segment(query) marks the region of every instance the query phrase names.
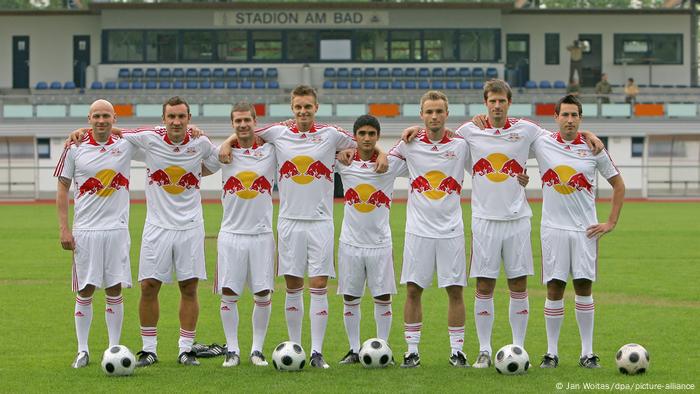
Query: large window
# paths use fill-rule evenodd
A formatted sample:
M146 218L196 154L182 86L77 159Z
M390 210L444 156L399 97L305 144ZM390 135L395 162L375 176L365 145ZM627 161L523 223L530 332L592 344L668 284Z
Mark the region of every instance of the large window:
M428 61L456 61L455 38L454 31L427 31L424 33L423 40L424 58Z
M352 31L322 31L320 34L320 54L319 58L321 61L326 60L352 60Z
M218 45L217 52L219 61L246 61L248 56L247 53L247 32L243 31L218 31Z
M183 60L188 61L193 61L197 62L202 61L210 61L214 60L214 38L215 36L213 31L185 31L182 36L183 46Z
M556 65L560 64L560 38L559 33L545 33L545 65Z
M418 61L422 59L421 52L421 42L420 31L393 31L391 34L390 48L392 61Z
M680 34L614 34L614 60L615 64L683 64L683 36Z
M458 32L459 53L459 60L477 62L484 62L495 61L499 60L500 44L499 38L501 33L497 30L470 30L468 31L462 31Z
M388 61L388 35L387 31L360 30L355 35L355 52L354 59L361 61Z
M278 31L256 31L252 33L253 49L252 60L282 60L282 33Z
M174 62L179 60L178 51L178 43L177 39L178 33L177 31L146 31L146 62Z
M317 42L317 35L316 31L287 31L286 54L286 59L294 61L312 61L318 59Z
M108 62L143 62L143 31L112 31L109 35L107 41L108 54L107 59Z

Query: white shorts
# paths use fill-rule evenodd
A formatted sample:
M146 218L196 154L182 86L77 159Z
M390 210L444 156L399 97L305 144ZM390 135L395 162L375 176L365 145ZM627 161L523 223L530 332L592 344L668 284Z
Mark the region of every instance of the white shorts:
M365 281L373 297L389 294L396 294L396 288L393 263L392 247L376 248L365 248L349 245L340 241L338 251L338 294L360 297L364 294Z
M531 226L529 217L505 221L483 219L472 217L472 238L470 268L470 277L498 278L500 269L501 261L503 261L506 277L510 279L534 274L531 241Z
M403 263L401 278L401 284L412 282L423 288L429 287L433 281L433 275L437 270L437 281L439 289L450 286L466 286L466 264L464 235L451 238L428 238L406 233L405 237Z
M119 284L128 288L132 286L130 263L130 238L128 229L116 229L114 230L74 230L73 235L75 242L75 248L73 256L72 279L72 290L76 292L83 290L88 284L100 288L108 288Z
M138 280L155 279L164 283L171 283L174 272L178 282L194 278L207 279L206 273L204 249L204 226L183 230L174 230L166 229L146 223L144 227L140 255L139 273Z
M288 275L303 278L306 272L311 277L325 276L330 277L335 277L335 272L333 259L334 251L334 229L333 222L329 220L318 221L308 220L298 220L278 218L278 275Z
M218 235L217 247L218 253L217 266L214 287L215 292L221 294L223 288L228 288L238 295L242 294L245 284L254 293L274 289L274 267L275 245L273 234L269 233L248 235L244 234L235 234L221 231Z
M597 270L598 237L591 239L586 236L586 232L565 230L546 227L541 227L542 265L542 282L545 284L554 279L566 282L570 274L573 279L587 279L595 282Z

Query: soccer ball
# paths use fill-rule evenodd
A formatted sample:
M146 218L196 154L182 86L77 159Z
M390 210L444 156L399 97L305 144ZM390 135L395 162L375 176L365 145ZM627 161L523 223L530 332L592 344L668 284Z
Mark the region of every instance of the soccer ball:
M511 344L503 347L497 351L494 364L497 372L501 374L510 375L517 375L526 373L530 366L529 356L525 349L516 345Z
M650 358L646 349L640 345L632 343L631 344L627 344L621 347L616 354L616 364L619 370L623 374L627 374L632 375L645 373L648 367Z
M272 353L272 362L274 367L279 371L298 371L302 370L306 362L306 355L304 350L298 343L287 341L279 344Z
M109 348L104 352L101 365L104 372L109 376L127 376L133 374L136 362L133 354L128 348L122 345L117 345Z
M392 351L384 339L376 338L372 338L365 341L362 345L359 352L359 358L362 365L367 368L383 368L390 364L393 356Z

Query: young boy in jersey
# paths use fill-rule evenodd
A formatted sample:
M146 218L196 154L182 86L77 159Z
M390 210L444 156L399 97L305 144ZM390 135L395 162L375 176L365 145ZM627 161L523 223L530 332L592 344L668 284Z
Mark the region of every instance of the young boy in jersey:
M254 305L252 316L253 340L250 356L251 365L268 366L263 353L263 347L270 317L271 305L271 292L274 286L275 243L272 230L272 187L274 183L276 164L274 149L270 144L256 144L255 139L256 115L255 108L246 101L234 104L231 114L231 122L238 139L232 150L233 160L231 164L222 165L216 155L206 160L203 165L212 173L222 169L222 194L223 216L217 243L218 256L214 290L221 295L220 313L226 339L227 352L222 366L231 367L240 365L240 350L238 342L238 310L237 303L246 284L253 293Z
M617 224L623 203L625 191L623 179L606 150L595 155L584 142L579 130L582 119L582 105L576 97L568 95L558 101L555 108L555 119L559 126L558 133L538 138L532 145L539 167L542 182L543 198L541 232L542 258L542 280L547 286L547 296L544 307L548 346L540 366L544 368L556 368L559 362L558 351L558 339L564 316L564 293L569 274L573 277L575 296L575 313L581 339L581 352L578 365L587 368L599 368L599 358L593 351L594 302L592 296L592 283L596 278L599 238L612 231ZM597 171L613 186L612 206L607 222L598 223L595 204L595 183Z
M424 289L432 285L433 275L437 272L438 287L446 289L448 296L448 331L451 349L450 364L456 367L469 367L466 356L463 352L465 311L462 292L466 282L465 245L460 197L465 168L469 160L469 151L466 143L461 137L451 138L446 133L445 125L448 115L448 99L442 92L430 91L422 95L420 115L425 125L412 143L399 142L389 153L407 161L410 183L406 221L404 257L400 283L407 285L407 298L404 310L405 337L408 347L401 368L414 368L420 365L419 346L422 324L422 311L421 298Z
M79 146L74 144L65 149L56 167L54 174L58 179L56 203L58 212L61 244L64 250L73 250L72 288L77 294L74 312L75 325L78 342L78 353L72 365L73 369L84 367L89 363L88 337L93 315L92 298L96 287L105 288L106 300L105 316L110 347L119 345L123 319L123 301L121 293L122 286L131 287L129 221L129 194L130 162L136 149L125 140L110 134L116 118L112 104L105 100L96 100L90 107L88 118L91 128L84 136L84 143ZM73 181L75 185L73 230L68 223L68 192Z
M341 177L345 199L344 213L338 249L338 294L342 294L344 299L344 323L350 346L350 350L339 363L344 364L359 363L360 338L361 298L364 293L366 282L374 300L374 313L377 337L388 341L392 320L392 294L396 294L389 213L393 193L394 181L397 176L408 176L405 162L393 156L389 157L389 170L385 173L376 173L374 169L377 156L375 148L380 135L380 122L372 115L363 115L357 118L353 126L353 132L357 145L357 149L349 166L337 161L336 168Z

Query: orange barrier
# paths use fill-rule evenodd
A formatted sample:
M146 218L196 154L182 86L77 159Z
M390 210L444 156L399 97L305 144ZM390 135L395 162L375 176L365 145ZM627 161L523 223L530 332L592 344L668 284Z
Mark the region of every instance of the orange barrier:
M256 114L256 116L265 116L266 114L266 105L264 104L254 104L253 106L255 110Z
M400 109L398 104L382 104L376 103L374 104L369 104L369 114L378 117L395 117L400 116Z
M535 112L536 116L554 116L555 114L555 106L557 106L553 103L537 103L535 106Z
M635 104L634 108L634 112L635 116L640 117L656 117L656 116L660 117L664 116L664 104Z
M124 117L130 117L134 116L134 106L131 104L115 104L114 107L115 113L117 116Z

